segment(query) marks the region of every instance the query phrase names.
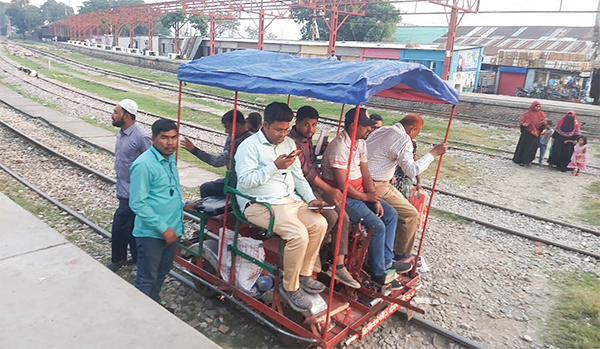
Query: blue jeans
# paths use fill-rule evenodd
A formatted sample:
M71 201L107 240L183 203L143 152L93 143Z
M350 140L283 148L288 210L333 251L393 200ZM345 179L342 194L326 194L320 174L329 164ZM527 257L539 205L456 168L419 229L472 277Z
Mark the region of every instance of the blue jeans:
M543 158L546 152L547 146L547 144L545 144L539 143L539 164L542 164L543 162Z
M136 239L138 252L137 271L135 282L135 287L148 296L157 302L161 302L159 294L166 276L172 268L177 246L177 242L167 245L165 240L161 239L146 237L137 237Z
M368 258L371 270L372 276L376 278L381 277L386 269L386 265L391 263L394 256L393 250L397 223L397 211L383 200L379 200L384 210L384 215L380 218L368 207L373 204L350 198L346 199L346 211L351 221L358 222L363 219L362 224L366 227L373 227L373 231L368 250Z

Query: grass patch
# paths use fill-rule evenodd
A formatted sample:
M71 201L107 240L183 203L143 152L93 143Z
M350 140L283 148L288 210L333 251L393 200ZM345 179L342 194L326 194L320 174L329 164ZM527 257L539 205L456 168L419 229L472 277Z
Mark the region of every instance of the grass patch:
M587 223L597 226L600 226L600 182L593 182L587 189L587 193L584 193L583 198L582 209L583 213L581 213L578 217Z
M216 168L206 163L199 159L194 155L186 150L180 147L178 155L179 159L180 159L204 170L215 173L223 177L225 177L226 167Z
M479 179L475 175L473 167L465 162L461 157L456 157L446 153L443 158L443 162L440 169L439 178L450 181L459 182L465 184L477 185L481 184ZM420 179L429 179L433 180L436 172L439 160L439 157L437 157L429 166L426 171L420 174ZM417 158L421 158L426 152L430 151L431 146L427 145L426 146L420 145L417 151Z
M450 222L455 222L461 224L470 224L471 222L453 213L447 212L442 211L433 207L432 206L430 214L439 219L442 220Z
M594 349L599 348L600 342L600 279L598 275L579 271L570 273L562 272L553 273L552 277L556 280L556 284L562 289L562 293L551 313L551 320L546 323L545 334L550 344L562 348L585 349Z

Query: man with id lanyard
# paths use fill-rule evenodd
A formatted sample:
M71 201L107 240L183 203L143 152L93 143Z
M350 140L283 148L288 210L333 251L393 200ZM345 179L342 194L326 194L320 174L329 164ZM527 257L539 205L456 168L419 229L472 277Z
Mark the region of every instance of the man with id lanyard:
M273 102L266 107L264 113L264 121L262 129L242 142L235 155L235 168L237 176L237 188L242 194L255 198L256 204L242 197L237 197L237 201L248 221L262 227L268 226L271 215L269 210L259 202L269 203L272 207L274 215L273 231L286 241L283 262L284 277L279 291L294 310L301 312L311 309L312 304L305 293L317 294L325 291L325 285L312 278L313 267L327 229L327 222L323 216L316 212L327 203L317 200L304 176L297 156L301 151L296 149L296 145L292 139L287 137L290 122L293 118L293 112L285 103ZM311 206L318 210L310 210Z
M179 134L175 122L164 119L158 119L152 126L152 146L135 160L131 167L130 174L131 181L130 188L130 208L136 215L133 232L136 239L138 252L137 273L134 286L160 304L160 298L159 294L166 275L172 268L179 236L184 233L183 218L183 209L191 209L196 203L184 207L179 182L179 177L174 154L177 147Z

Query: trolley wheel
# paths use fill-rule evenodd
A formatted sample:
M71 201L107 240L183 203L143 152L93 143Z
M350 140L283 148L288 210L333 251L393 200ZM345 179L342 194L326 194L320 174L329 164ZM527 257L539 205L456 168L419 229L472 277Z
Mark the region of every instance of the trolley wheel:
M211 298L215 296L217 292L213 290L203 283L198 280L194 278L192 280L195 286L196 291L203 296L207 298ZM207 272L213 275L216 275L216 271L214 267L205 259L203 261L203 269Z

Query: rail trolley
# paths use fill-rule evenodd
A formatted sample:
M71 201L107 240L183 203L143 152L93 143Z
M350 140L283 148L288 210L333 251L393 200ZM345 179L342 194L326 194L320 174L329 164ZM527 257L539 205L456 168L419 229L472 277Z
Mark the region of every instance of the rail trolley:
M231 165L225 176L225 199L207 199L194 215L200 219L200 227L196 239L182 242L176 260L180 268L192 277L198 291L205 296L220 295L232 301L262 322L294 342L330 349L339 344L349 344L364 337L401 307L419 313L424 311L409 303L420 287L416 264L409 274L398 276L402 289L392 292L382 292L372 284L363 267L371 232L354 223L350 236L347 269L363 286L354 291L322 273L317 277L329 287L323 293L310 298L313 304L310 311L298 313L285 304L278 291L281 280L281 266L284 243L273 231L273 216L268 227L258 227L247 222L236 201L236 196L242 195L233 186L235 174ZM242 50L206 57L181 64L178 70L180 85L178 120L181 112L181 86L183 82L213 86L235 91L235 101L232 109L237 110L238 92L287 95L289 105L290 95L310 97L342 104L338 132L341 125L345 105L359 106L375 96L431 103L447 103L453 105L445 137L447 139L459 94L432 71L419 64L385 61L349 62L295 57L290 55L254 50ZM221 277L220 270L227 252L232 260L242 258L258 266L274 277L274 288L256 297L235 286L235 263L231 263L229 277ZM242 236L262 240L266 256L264 261L254 258L239 248L238 241ZM227 229L233 231L233 244L225 246L225 233ZM338 237L332 265L336 265L341 227L339 223ZM344 212L348 182L347 178L340 211ZM440 159L433 185L431 198L434 192L442 160ZM426 225L426 220L419 245L415 265L420 254ZM232 139L235 134L235 122L233 124ZM357 114L354 129L356 133ZM431 206L430 198L427 215Z

